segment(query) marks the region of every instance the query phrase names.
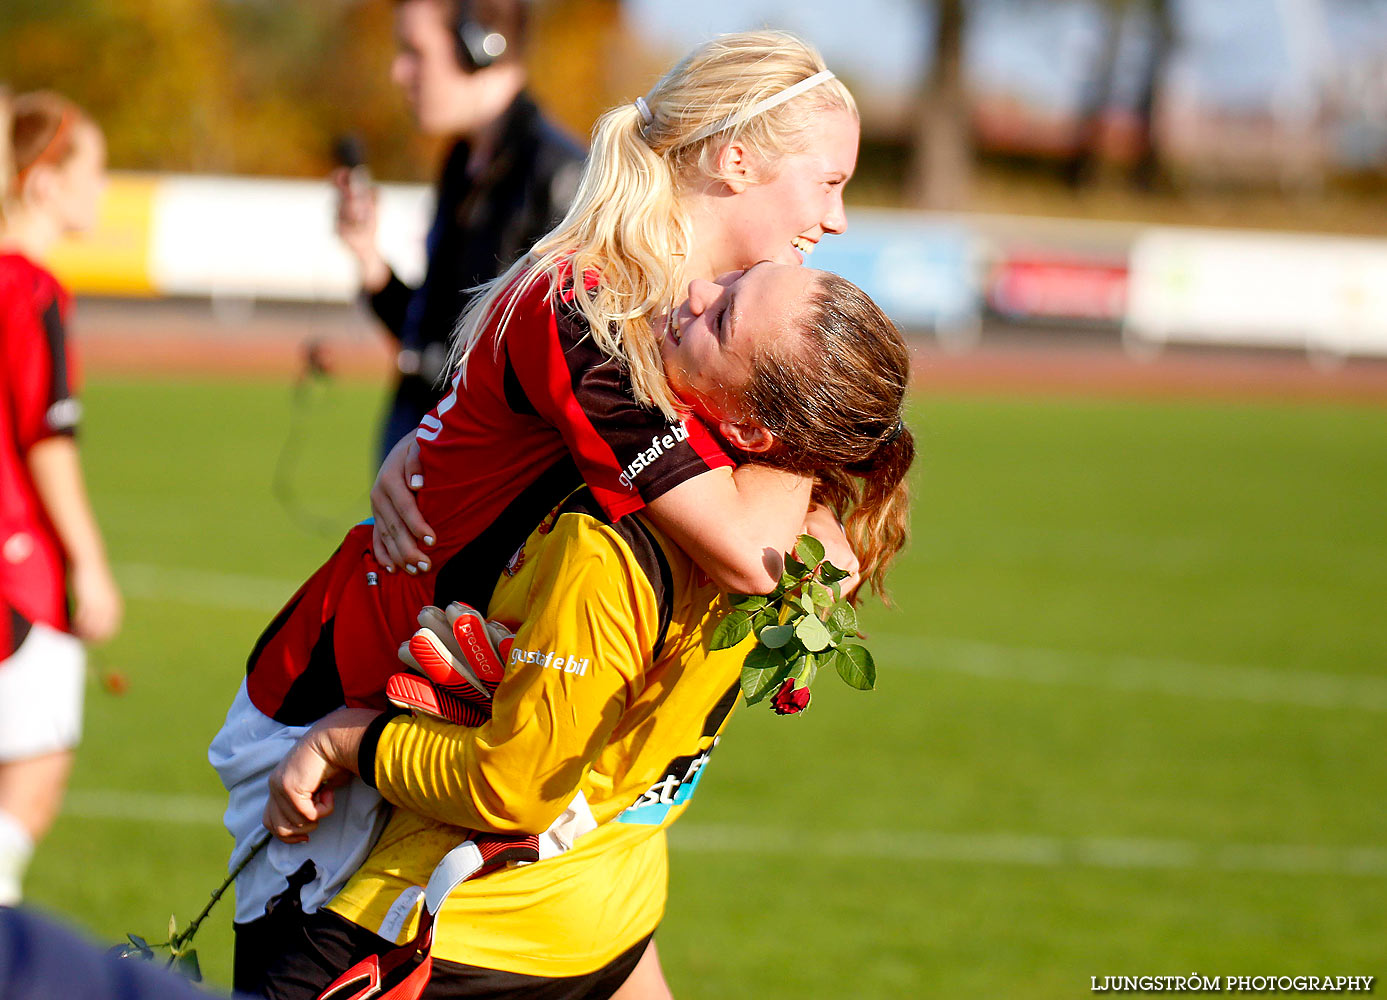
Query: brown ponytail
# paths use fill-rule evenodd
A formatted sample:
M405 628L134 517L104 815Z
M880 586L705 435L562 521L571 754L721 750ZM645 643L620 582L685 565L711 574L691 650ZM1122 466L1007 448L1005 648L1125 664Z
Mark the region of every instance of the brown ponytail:
M756 357L745 396L749 415L773 432L779 442L765 460L816 477L815 500L831 509L844 522L864 580L883 598L886 569L908 539L909 501L906 477L915 455L913 438L901 418L910 372L910 353L899 330L860 288L835 275L821 271L816 278L799 337L787 339Z
M74 132L79 122L86 120L84 114L68 99L52 92L42 91L13 96L0 87L0 220L21 196L28 171L41 164L62 165L74 151Z

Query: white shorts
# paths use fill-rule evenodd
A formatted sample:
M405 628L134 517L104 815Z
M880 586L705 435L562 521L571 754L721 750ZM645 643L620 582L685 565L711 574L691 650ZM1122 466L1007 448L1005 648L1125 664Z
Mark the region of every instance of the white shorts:
M36 622L15 653L0 663L0 762L21 760L75 748L81 735L86 655L82 642L73 635Z
M274 838L237 877L235 923L248 923L265 915L267 903L287 888L289 876L297 872L306 861L312 861L317 875L299 890L304 911L310 913L331 899L368 856L389 816L390 808L373 788L357 778L335 791L333 813L321 821L305 843L288 844ZM264 715L251 703L243 680L223 726L209 746L209 760L230 795L224 822L236 842L228 868L234 868L264 831L263 812L268 800L268 777L310 726L286 726Z

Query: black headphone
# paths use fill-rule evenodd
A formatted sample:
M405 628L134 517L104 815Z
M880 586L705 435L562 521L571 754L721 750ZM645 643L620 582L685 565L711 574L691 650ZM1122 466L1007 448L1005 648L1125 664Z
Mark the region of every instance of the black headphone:
M471 17L472 3L468 0L456 0L455 17L453 26L457 57L460 66L471 72L488 67L504 54L508 46L508 41L505 36L486 27Z

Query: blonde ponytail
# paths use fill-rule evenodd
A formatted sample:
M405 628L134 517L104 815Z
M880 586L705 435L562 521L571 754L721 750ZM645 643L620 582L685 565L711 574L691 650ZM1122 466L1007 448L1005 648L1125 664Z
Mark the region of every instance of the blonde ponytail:
M664 76L641 101L610 109L597 122L587 163L573 205L558 226L503 275L480 288L460 319L452 350L455 363L464 364L486 330L503 335L522 296L542 280L555 295L563 269L571 268L575 306L581 311L600 350L626 364L637 399L675 419L681 409L666 381L651 318L682 301L689 276L685 268L693 230L679 200L682 192L707 179L718 178L717 158L724 144L735 140L772 167L777 156L798 148L817 111L857 108L842 82L831 78L781 104L767 99L827 69L815 48L787 32L762 31L723 36L699 47ZM759 102L769 109L748 116ZM591 288L583 280L589 274L597 279Z
M542 280L548 282L547 294L556 294L561 269L572 269L575 303L589 322L591 337L606 354L626 360L639 400L675 416L678 407L664 377L658 342L650 333L648 316L673 301L683 285L682 248L687 245L687 225L678 206L675 180L667 163L643 140L641 115L634 105L624 105L605 112L596 125L587 163L572 205L564 220L528 254L487 286L463 313L453 351L463 360L477 344L480 332L494 325L504 331L524 293ZM585 287L584 274L596 277L595 287Z

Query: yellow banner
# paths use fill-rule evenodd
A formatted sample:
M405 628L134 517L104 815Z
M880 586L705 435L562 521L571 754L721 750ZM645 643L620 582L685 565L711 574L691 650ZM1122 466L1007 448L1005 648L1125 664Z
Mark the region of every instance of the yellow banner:
M151 279L149 262L154 198L159 179L151 176L118 175L111 178L103 200L97 225L92 231L61 241L49 259L53 272L76 294L156 295Z

